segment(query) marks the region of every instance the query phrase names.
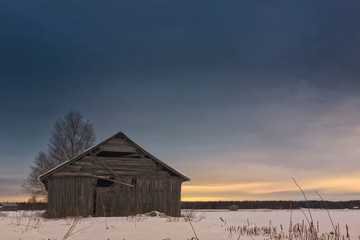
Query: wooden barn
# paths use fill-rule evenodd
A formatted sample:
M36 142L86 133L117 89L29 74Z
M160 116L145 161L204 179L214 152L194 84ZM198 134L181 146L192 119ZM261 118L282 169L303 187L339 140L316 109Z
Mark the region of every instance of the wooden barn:
M18 205L17 203L1 202L0 203L0 211L17 211L18 209Z
M181 183L190 180L190 178L164 163L144 150L132 141L123 133L119 132L110 138L87 150L77 157L60 165L40 176L39 179L48 191L48 217L83 216L125 216L157 210L171 216L180 216L181 192Z
M233 204L234 205L231 205L228 207L229 211L238 211L239 207L237 205Z

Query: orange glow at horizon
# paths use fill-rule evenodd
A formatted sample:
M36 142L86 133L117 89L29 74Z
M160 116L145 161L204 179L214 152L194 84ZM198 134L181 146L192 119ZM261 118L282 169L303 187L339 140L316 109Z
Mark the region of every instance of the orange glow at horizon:
M212 179L216 184L205 182L202 184L196 184L196 181L187 182L182 185L182 201L234 201L257 200L302 200L302 195L297 187L290 178L284 178L285 180L268 180L264 179L258 182L252 182L236 183L223 179ZM360 178L357 174L339 175L332 174L320 176L320 173L318 177L307 177L304 181L304 176L301 178L295 178L303 190L317 199L314 193L316 189L327 201L327 195L339 196L348 194L350 198L345 200L353 200L360 199ZM4 196L0 197L0 202L28 202L31 197L19 193L19 195ZM37 201L43 201L39 197Z
M28 202L30 198L29 196L27 197L19 197L14 196L10 197L0 197L0 202ZM40 200L39 201L40 203Z
M227 183L218 184L191 185L191 182L182 186L182 201L223 201L240 200L238 201L247 200L259 200L264 199L265 194L269 199L271 195L283 192L292 193L295 195L299 195L299 199L303 198L301 194L296 194L300 191L290 178L288 182L273 181L265 182L254 182L239 184ZM320 194L324 194L326 199L326 194L348 194L359 193L357 198L360 198L360 188L359 184L360 180L360 176L337 176L335 177L325 177L317 179L298 181L298 183L303 190L314 193L315 190L320 192Z

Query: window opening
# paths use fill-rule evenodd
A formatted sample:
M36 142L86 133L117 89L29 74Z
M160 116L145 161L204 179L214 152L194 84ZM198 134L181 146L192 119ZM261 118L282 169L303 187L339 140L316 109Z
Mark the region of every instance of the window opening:
M103 151L99 153L98 152L97 156L102 157L126 157L126 156L134 153L130 152L121 152L107 151Z
M107 179L97 179L97 182L96 187L111 187L114 183L114 182L106 180ZM114 180L114 177L110 177L110 179Z

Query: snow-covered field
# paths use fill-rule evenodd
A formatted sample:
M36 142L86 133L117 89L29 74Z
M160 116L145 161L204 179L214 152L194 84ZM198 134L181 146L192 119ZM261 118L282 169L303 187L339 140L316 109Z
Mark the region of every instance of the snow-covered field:
M142 215L127 217L117 217L49 219L42 218L40 212L0 212L0 239L32 240L79 239L130 240L134 239L147 240L183 240L192 239L196 235L201 240L239 239L250 239L270 239L270 237L263 234L257 235L251 232L256 227L275 227L278 234L282 232L284 237L288 234L290 219L292 219L293 225L300 223L300 227L307 222L304 213L309 217L308 209L302 210L240 210L236 212L210 210L196 211L183 211L183 215L189 215L192 219L191 224L183 218L174 218L157 216L153 217ZM360 210L330 210L330 214L335 226L339 225L341 235L346 235L346 224L349 230L350 239L359 239L360 233ZM329 233L334 230L326 210L310 210L316 227L320 233Z

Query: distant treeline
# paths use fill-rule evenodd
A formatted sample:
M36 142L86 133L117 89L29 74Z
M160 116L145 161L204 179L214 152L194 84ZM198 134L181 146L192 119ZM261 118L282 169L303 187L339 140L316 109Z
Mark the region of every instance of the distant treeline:
M182 202L182 208L185 209L228 209L229 206L234 205L238 206L239 209L289 209L308 208L306 207L317 209L323 208L334 209L347 209L359 208L360 204L360 200L352 200L350 201L325 201L325 205L322 201L269 201L223 201L189 202Z
M240 209L292 209L305 208L309 207L315 209L325 208L332 209L352 209L360 207L360 200L352 200L350 201L325 201L326 208L323 201L274 201L212 201L182 202L182 209L228 209L232 205L236 205ZM41 202L32 203L26 202L17 202L19 210L47 210L47 203Z
M47 208L47 203L41 202L32 203L26 202L19 202L17 203L18 205L18 210L46 210Z

